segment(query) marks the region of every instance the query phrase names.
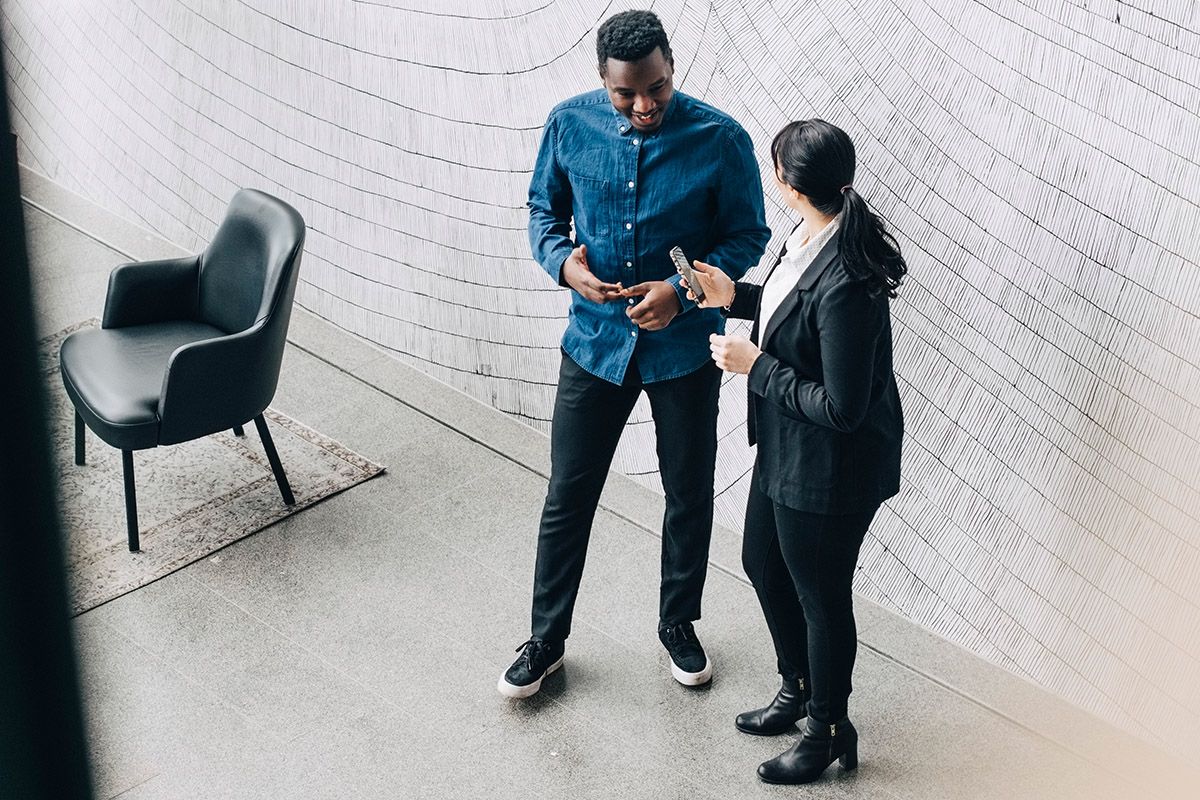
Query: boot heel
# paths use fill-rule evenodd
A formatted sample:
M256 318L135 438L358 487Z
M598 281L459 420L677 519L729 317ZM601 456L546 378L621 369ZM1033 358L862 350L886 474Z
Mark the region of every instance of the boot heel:
M843 769L848 771L857 769L858 765L858 759L856 746L839 757L839 764Z

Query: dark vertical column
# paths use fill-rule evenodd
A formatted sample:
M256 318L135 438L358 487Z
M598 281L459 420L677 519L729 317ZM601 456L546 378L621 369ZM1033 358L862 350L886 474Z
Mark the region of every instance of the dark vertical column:
M0 450L0 797L39 800L87 800L91 795L73 644L70 628L64 564L46 424L42 381L38 370L29 275L14 143L10 130L5 72L0 60L0 423L3 446Z

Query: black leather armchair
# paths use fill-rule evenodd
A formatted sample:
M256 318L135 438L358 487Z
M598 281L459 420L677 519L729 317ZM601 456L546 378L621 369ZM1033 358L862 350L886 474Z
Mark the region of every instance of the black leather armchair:
M61 374L75 410L76 464L85 463L84 425L101 439L122 451L129 549L139 549L132 451L184 442L229 429L242 436L242 425L253 418L285 503L291 506L294 498L262 414L276 391L306 229L301 216L285 202L253 189L237 191L210 245L199 255L176 259L122 264L111 272L101 328L76 332L63 341L60 353Z

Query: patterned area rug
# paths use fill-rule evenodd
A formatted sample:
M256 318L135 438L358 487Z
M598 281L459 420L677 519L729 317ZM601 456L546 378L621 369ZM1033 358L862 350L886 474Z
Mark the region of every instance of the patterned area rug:
M80 613L162 577L321 500L382 473L384 468L284 415L269 409L264 414L297 502L291 508L284 505L253 423L246 425L244 438L229 431L173 446L136 451L134 456L141 552L127 551L121 454L87 431L86 466L74 465L73 410L59 375L58 354L62 339L75 330L99 325L94 318L42 339L40 349L48 403L74 614Z

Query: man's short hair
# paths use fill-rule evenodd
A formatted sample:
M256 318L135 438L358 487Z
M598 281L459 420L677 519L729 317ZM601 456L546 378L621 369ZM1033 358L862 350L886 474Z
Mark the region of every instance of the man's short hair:
M664 57L668 62L672 61L672 54L666 33L658 16L650 10L630 10L616 14L605 21L597 31L597 53L599 70L604 74L608 58L629 62L637 61L651 54L656 47L661 49Z

